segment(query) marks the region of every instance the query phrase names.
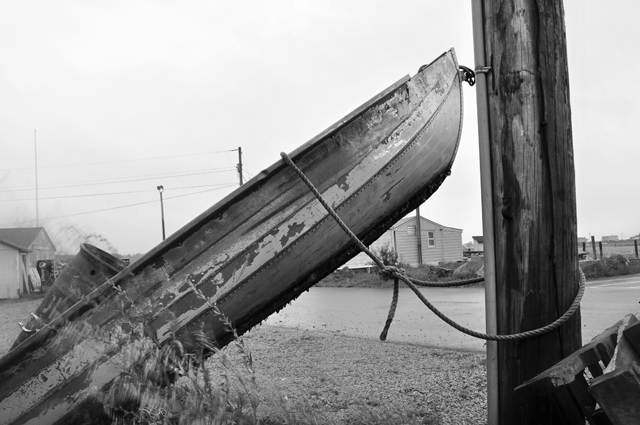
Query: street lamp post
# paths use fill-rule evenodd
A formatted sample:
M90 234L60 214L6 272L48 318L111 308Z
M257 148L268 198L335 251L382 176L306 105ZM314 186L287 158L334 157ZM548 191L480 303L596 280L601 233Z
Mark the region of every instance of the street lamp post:
M162 237L164 241L165 239L165 225L164 218L163 199L163 189L164 191L163 185L159 185L158 187L157 185L157 191L158 189L160 195L161 211L162 231Z

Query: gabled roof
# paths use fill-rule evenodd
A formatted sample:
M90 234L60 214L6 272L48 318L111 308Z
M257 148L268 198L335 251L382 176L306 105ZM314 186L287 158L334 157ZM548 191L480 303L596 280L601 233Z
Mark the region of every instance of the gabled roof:
M33 228L0 228L0 242L8 245L23 251L31 251L30 247L40 233L44 231L47 238L50 240L43 227L35 227Z
M9 241L3 240L5 239L0 238L0 244L6 245L11 247L19 251L24 252L31 252L31 250L30 249L26 249L13 243Z
M394 224L394 225L390 228L395 229L412 220L415 220L416 216L414 215L412 216L407 216L403 218ZM458 230L462 231L462 229L445 226L428 219L420 215L421 221L425 221L431 223L437 227Z

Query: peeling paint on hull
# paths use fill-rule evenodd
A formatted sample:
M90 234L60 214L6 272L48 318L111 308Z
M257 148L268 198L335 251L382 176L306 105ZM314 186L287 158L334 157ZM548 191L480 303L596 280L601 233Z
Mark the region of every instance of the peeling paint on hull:
M353 244L294 173L279 161L204 213L66 312L57 322L74 318L73 312L90 303L96 305L77 320L109 332L113 343L104 345L84 341L57 354L50 350L49 330L42 330L0 360L0 425L31 423L47 424L66 423L70 415L84 406L83 390L93 387L104 388L119 373L118 348L136 343L136 338L126 332L130 319L122 314L121 304L131 301L138 310L144 310L147 327L160 342L165 341L175 329L188 347L188 329L200 328L222 345L230 339L218 317L212 314L210 304L216 304L242 334L358 253ZM395 222L430 196L440 185L450 170L460 137L462 113L461 87L454 53L450 50L412 78L404 78L295 151L290 155L347 224L365 243L370 243ZM127 295L117 294L112 285L118 285ZM196 296L193 287L206 296L206 301Z

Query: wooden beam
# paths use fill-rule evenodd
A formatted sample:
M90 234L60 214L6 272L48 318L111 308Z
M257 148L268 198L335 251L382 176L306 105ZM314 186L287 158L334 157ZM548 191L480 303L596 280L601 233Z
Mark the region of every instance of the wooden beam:
M21 282L23 294L27 294L31 293L29 278L26 268L26 254L22 253L21 252L19 261L20 267Z
M511 334L539 328L552 322L565 312L571 304L578 290L578 277L575 182L567 58L563 2L558 0L483 0L486 65L491 68L487 78L492 186L493 221L496 258L497 326L499 334ZM562 418L548 401L540 400L517 407L513 389L581 347L580 316L578 311L567 323L555 331L540 337L498 344L498 411L500 424L546 424L563 423Z
M483 242L486 330L486 334L497 334L495 262L494 225L493 220L494 215L492 197L493 190L492 185L490 146L487 85L487 74L479 71L476 75L476 91L481 189L481 203L483 222ZM498 421L498 380L497 341L486 341L487 391L487 425L496 425ZM487 60L485 52L483 1L472 0L472 19L474 39L474 56L476 69L486 68Z
M416 215L416 225L417 245L418 263L418 267L422 266L423 262L422 246L421 229L421 228L420 210L418 206L415 211Z

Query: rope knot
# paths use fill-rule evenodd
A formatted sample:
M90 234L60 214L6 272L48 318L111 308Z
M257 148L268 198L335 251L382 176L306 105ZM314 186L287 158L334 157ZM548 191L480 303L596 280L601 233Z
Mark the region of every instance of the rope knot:
M390 265L388 265L379 271L379 273L384 280L395 279L399 278L401 276L406 276L407 274L405 269Z

